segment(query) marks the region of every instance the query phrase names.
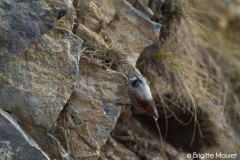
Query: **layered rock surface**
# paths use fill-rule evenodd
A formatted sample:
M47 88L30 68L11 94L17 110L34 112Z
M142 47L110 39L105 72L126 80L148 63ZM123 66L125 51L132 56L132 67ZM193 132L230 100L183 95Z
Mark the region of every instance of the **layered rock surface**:
M20 54L6 66L1 74L1 86L0 103L2 108L14 114L20 122L22 127L27 130L28 133L38 141L43 144L45 143L42 140L41 135L50 131L64 105L69 98L73 90L77 78L79 61L79 49L82 43L81 39L71 33L67 30L59 28L54 28L47 34L42 37L34 43L30 45Z
M49 158L39 147L30 137L29 138L19 126L14 118L8 113L1 109L0 110L0 159L28 159L45 160L49 160Z
M131 4L124 0L116 1L112 1L98 0L94 1L88 0L80 0L78 1L74 1L74 5L76 9L77 22L83 24L89 29L101 35L105 40L118 47L122 48L124 56L126 56L129 62L134 66L140 53L145 47L158 41L161 28L160 24L150 20L148 17L138 10L135 9Z
M74 90L70 97L69 101L64 110L59 117L57 122L56 131L56 136L73 157L75 159L90 157L97 160L101 148L105 143L108 137L110 132L115 124L120 112L121 107L116 105L117 98L122 97L121 92L121 87L119 87L119 84L124 83L124 78L116 72L110 70L106 70L101 68L97 65L92 63L89 58L82 57L79 72L79 76Z
M2 0L0 3L0 15L1 15L0 19L1 23L0 28L0 34L1 38L0 45L1 45L0 50L0 64L2 69L17 55L32 42L36 41L39 38L48 31L54 26L56 21L65 15L69 9L71 4L70 0L65 1L61 0L54 4L48 0L44 0L36 2L35 1L15 0Z
M32 123L36 125L40 125L48 130L51 128L63 106L69 98L77 78L78 69L79 49L81 45L81 40L77 37L73 35L67 30L55 28L41 38L35 43L29 46L11 62L6 66L1 74L2 83L1 88L1 106L6 110L15 114L20 121L24 121L27 123Z

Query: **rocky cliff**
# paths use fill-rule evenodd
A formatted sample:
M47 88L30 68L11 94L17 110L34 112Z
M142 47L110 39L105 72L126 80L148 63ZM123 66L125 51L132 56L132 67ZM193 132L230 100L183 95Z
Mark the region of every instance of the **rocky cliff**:
M220 152L226 154L240 153L239 129L236 125L240 116L239 109L239 100L240 92L239 83L240 77L238 45L240 36L236 36L232 33L239 34L239 2L214 1L208 6L197 1L169 0L119 0L115 1L103 0L61 0L57 1L43 0L36 1L28 0L0 0L0 7L0 159L109 159L187 159L187 153L213 153ZM131 76L135 73L144 75L149 83L155 100L160 117L158 123L162 132L159 133L152 117L147 114L139 114L128 105L120 106L117 102L130 103L126 90L125 72ZM217 13L207 17L205 13L211 12L212 7ZM225 16L220 14L222 10L226 12ZM235 7L236 12L233 12L231 7ZM206 12L199 11L205 7Z

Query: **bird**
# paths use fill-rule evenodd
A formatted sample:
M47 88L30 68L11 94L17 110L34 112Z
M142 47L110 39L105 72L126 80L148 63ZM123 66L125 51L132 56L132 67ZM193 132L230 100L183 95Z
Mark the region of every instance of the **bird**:
M130 79L128 75L127 74L128 82L127 86L128 88L128 93L132 106L138 109L140 109L140 108L145 110L152 115L156 121L159 117L156 107L155 102L152 96L149 85L148 85L146 80L141 76L137 76L138 75L134 74L136 76L134 77Z
M155 102L151 93L149 85L147 83L146 79L143 78L145 77L134 75L136 76L130 79L126 71L126 75L120 74L127 80L127 84L126 85L128 88L128 93L131 103L132 106L137 109L145 110L152 115L160 137L161 146L160 150L163 154L164 158L167 159L167 157L165 153L164 145L162 137L160 128L157 121L159 117L158 112L156 108ZM119 100L117 100L117 104L122 105L131 105L129 104L124 104Z

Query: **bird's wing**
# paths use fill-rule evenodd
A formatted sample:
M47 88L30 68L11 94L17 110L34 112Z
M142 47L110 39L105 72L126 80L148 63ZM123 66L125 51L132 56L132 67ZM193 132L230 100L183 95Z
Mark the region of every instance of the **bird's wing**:
M140 106L146 110L153 115L158 119L159 116L158 115L157 109L156 108L155 103L153 99L149 100L143 100L143 99L142 95L140 95L136 93L134 93L134 98L135 100L139 105Z

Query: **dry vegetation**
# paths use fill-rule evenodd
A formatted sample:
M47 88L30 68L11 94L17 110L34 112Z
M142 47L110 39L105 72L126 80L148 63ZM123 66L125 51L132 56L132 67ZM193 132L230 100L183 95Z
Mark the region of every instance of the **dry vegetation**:
M122 57L121 53L121 49L115 45L117 43L114 43L110 44L108 48L105 46L100 46L99 44L95 44L92 46L88 45L85 43L84 42L83 47L84 47L82 51L83 56L87 56L93 58L91 59L97 63L97 64L102 66L104 67L111 68L114 70L116 70L117 66L123 63L125 63L125 61L124 57Z
M85 56L89 58L94 62L100 66L104 67L105 68L110 68L114 70L116 70L117 66L121 65L126 63L126 60L122 54L123 51L122 46L117 45L116 41L110 41L106 43L103 39L103 38L83 26L78 26L78 30L76 32L84 41L82 47L82 55L80 56Z
M218 7L217 4L222 2L213 1L210 6L207 1L202 2L183 0L167 0L163 11L165 18L158 20L165 23L167 29L165 29L162 38L167 38L163 42L161 50L153 55L146 57L143 52L137 63L137 67L141 72L145 76L150 80L155 99L166 117L172 117L179 122L166 118L166 125L160 122L161 127L165 128L167 135L167 142L182 134L170 132L182 132L168 126L171 125L179 126L183 131L185 126L190 125L190 129L185 131L187 136L192 136L191 141L186 141L181 144L177 144L177 147L203 152L203 148L208 148L209 152L220 151L227 153L239 152L239 142L237 140L239 129L237 122L239 120L240 72L240 46L239 38L240 24L239 19L235 21L221 18L224 17L217 10L213 11L209 7ZM159 86L163 81L171 88L164 91ZM205 3L205 5L199 5L199 3ZM185 143L189 142L189 148ZM176 146L176 142L171 142ZM199 8L192 7L197 5ZM225 28L221 28L223 24ZM215 23L218 23L217 27Z

